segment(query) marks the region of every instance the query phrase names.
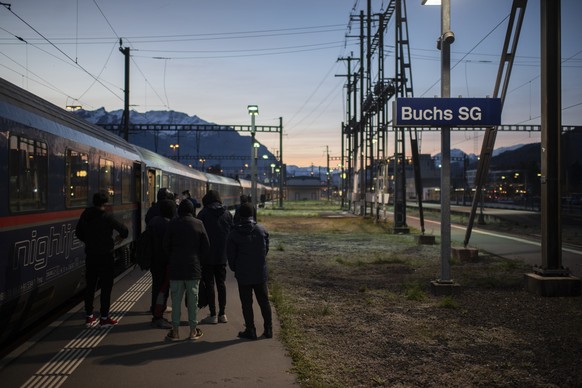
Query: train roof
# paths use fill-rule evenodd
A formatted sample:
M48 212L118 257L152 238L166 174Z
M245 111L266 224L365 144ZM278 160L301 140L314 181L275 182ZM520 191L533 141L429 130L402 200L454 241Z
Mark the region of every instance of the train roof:
M235 179L217 175L212 174L208 173L204 173L210 183L219 183L225 185L239 186L239 183Z
M0 113L4 117L27 126L41 129L51 134L83 144L91 145L110 153L119 154L129 159L137 159L138 155L134 146L118 136L79 118L73 114L11 83L0 77Z
M240 184L243 189L250 189L252 186L252 182L249 180L239 178L239 180Z
M206 174L170 159L145 148L136 145L135 147L141 156L142 161L146 164L146 167L159 169L176 174L187 176L203 181L208 181L207 174Z

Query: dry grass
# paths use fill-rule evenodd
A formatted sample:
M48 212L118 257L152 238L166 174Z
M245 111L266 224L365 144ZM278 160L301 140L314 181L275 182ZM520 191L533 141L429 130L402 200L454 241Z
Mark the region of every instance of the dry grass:
M453 278L463 286L461 294L454 297L436 297L431 295L429 285L439 274L439 246L417 246L412 235L391 235L386 224L375 224L370 220L339 212L332 205L325 210L325 203L287 203L287 210L261 211L260 220L272 234L269 260L273 300L282 324L281 334L294 361L295 369L303 387L421 387L434 386L463 387L567 387L582 386L582 298L542 298L522 290L522 279L529 266L497 257L481 256L477 263L452 263Z

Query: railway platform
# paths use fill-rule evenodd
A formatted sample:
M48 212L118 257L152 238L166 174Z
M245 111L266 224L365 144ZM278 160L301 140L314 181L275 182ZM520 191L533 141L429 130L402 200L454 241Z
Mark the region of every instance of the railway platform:
M196 341L187 340L188 326L186 308L182 306L181 340L172 342L165 340L166 330L151 327L149 310L151 294L151 279L148 273L135 268L128 270L113 287L111 316L120 322L111 328L85 327L83 304L77 306L52 325L0 360L0 379L3 387L174 387L287 387L298 386L295 375L291 371L292 363L279 339L279 323L273 308L274 335L272 339L260 338L255 341L240 339L236 336L244 327L237 286L232 272L228 271L227 284L227 309L228 323L198 325L205 335ZM258 335L262 333L262 317L255 301L255 323L258 329ZM199 321L208 315L208 307L198 312ZM94 306L99 307L98 295ZM170 313L166 313L166 318L170 319Z

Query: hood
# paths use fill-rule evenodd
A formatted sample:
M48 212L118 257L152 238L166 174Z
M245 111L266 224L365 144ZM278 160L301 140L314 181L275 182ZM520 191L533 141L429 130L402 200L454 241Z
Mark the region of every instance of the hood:
M238 224L234 226L234 229L238 231L240 234L247 235L253 232L253 231L256 227L257 223L258 222L254 221L253 217L247 217L249 218L245 218L241 219L241 223Z
M158 202L164 200L164 199L168 199L172 200L174 199L174 195L172 191L171 191L167 188L160 188L157 193L157 200Z
M226 210L222 204L222 203L217 202L213 202L206 206L208 209L209 210L215 213L221 214L225 212Z
M191 201L189 200L182 200L179 205L178 208L178 215L181 217L188 214L193 215L194 213L194 207Z

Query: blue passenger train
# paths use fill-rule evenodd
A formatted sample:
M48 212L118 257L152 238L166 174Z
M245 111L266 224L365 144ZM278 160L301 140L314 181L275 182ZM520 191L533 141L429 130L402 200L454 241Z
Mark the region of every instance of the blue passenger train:
M26 328L82 290L84 286L84 247L74 234L76 223L83 209L91 205L92 193L99 191L110 193L109 210L127 226L130 232L129 237L114 248L118 266L127 267L131 266L134 242L145 226L144 219L147 210L155 200L159 188L166 187L178 194L187 189L199 202L208 189L218 190L225 205L233 209L241 194L249 194L250 182L200 172L146 149L130 144L121 138L82 120L70 113L0 78L0 187L4 187L0 193L0 344L17 332ZM270 199L271 195L267 186L259 185L259 190Z

